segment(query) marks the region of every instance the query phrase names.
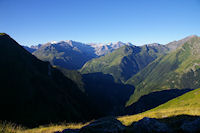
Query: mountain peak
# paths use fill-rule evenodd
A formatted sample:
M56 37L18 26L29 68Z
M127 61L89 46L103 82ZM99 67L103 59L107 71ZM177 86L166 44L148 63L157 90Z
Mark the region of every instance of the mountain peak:
M74 41L72 40L65 40L64 42L72 44Z
M183 44L190 40L190 39L198 37L197 35L192 35L188 36L180 40L171 42L167 44L166 43L166 47L168 47L170 51L172 51L176 49Z
M123 44L123 42L122 41L118 41L115 43L119 44Z
M153 43L151 44L147 44L147 46L160 46L162 44L157 43Z
M8 36L6 33L0 33L0 37L1 36L7 35Z
M10 38L10 36L8 34L4 33L0 33L0 37L6 37Z
M198 38L198 36L196 35L192 35L188 36L184 38L181 40L180 41L186 42L193 38Z
M192 35L188 36L188 38L190 38L199 37L196 35Z
M58 42L54 41L49 42L52 44L56 44Z

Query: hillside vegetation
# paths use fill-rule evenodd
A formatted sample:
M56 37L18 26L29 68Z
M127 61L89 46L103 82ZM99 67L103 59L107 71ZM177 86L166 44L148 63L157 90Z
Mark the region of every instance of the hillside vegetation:
M127 81L127 85L128 84L134 85L136 89L135 89L134 93L130 98L126 105L130 105L135 102L142 96L148 94L152 92L170 89L176 88L180 89L184 89L188 88L193 89L200 87L200 53L199 55L200 49L200 38L196 36L194 36L191 38L185 43L181 45L176 50L171 52L166 55L162 56L151 63L137 74L138 75L135 75Z
M137 73L154 60L159 56L163 54L168 50L165 46L157 44L153 45L145 45L141 47L134 46L132 45L128 46L128 45L122 47L118 49L113 52L99 58L93 59L85 64L81 69L81 73L85 74L90 73L101 72L105 74L109 74L113 76L116 82L124 82Z
M200 88L186 93L181 96L180 96L165 103L155 108L145 112L139 114L127 116L123 116L118 118L123 124L128 125L145 117L156 118L162 118L174 116L181 115L196 115L200 116Z

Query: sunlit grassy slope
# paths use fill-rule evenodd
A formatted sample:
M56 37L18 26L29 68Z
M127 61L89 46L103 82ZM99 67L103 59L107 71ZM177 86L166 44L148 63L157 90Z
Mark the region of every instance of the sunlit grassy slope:
M167 51L167 49L164 45L160 45L158 44L155 46L150 46L145 45L141 47L131 45L129 46L124 46L118 49L113 52L99 58L92 59L92 60L87 62L82 68L80 71L84 74L90 73L101 72L105 74L109 74L113 76L115 80L115 81L124 82L134 75L154 60L159 56L163 54Z
M200 115L200 88L199 88L182 95L159 106L155 108L140 114L127 116L123 116L118 118L124 125L128 125L143 118L144 117L159 118L163 118L172 116L183 115Z
M146 67L127 81L127 84L130 84L135 86L135 90L133 95L131 96L129 102L128 100L127 105L130 105L138 100L141 96L146 95L152 92L170 89L171 88L175 88L182 89L189 88L193 89L198 88L200 87L200 54L199 55L200 49L200 38L196 36L193 36L193 37L174 51L166 55L159 58L151 63Z
M11 123L1 123L0 126L0 133L53 133L57 131L63 131L65 129L79 129L83 127L90 123L88 123L82 124L84 123L70 123L66 124L66 123L55 125L57 124L52 124L44 126L42 126L35 128L31 129L27 129L18 125L17 127L15 124Z

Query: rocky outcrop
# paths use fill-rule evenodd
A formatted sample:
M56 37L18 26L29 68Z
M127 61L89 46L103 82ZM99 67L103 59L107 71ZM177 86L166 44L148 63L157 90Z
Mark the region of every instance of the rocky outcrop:
M61 132L55 132L58 133L124 133L126 128L121 122L116 119L112 117L106 117L108 118L103 118L95 121L84 127L79 130L80 129L66 129Z
M131 126L131 130L134 132L141 133L167 133L171 132L170 128L165 124L158 121L156 119L150 118L144 117L146 118L144 118L141 120L137 122L132 124Z
M114 118L103 118L93 122L86 126L80 129L66 129L61 132L56 132L59 133L200 133L200 117L192 116L174 116L176 117L172 117L161 119L148 118L146 117L141 120L137 122L132 123L130 126L126 126L122 125L122 123Z
M104 118L100 119L96 121L95 121L88 125L84 127L80 130L80 133L123 133L124 129L125 131L125 127L124 124L123 126L121 122L114 118Z

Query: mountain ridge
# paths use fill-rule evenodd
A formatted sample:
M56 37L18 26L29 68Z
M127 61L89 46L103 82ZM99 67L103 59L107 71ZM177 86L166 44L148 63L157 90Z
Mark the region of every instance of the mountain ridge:
M138 72L151 62L157 58L159 56L164 53L168 50L164 45L152 46L145 45L140 47L132 45L129 46L127 45L124 46L114 51L113 52L101 57L93 59L92 60L87 62L81 69L81 73L83 73L102 72L106 74L111 74L115 78L116 82L124 82L130 78L130 77Z
M92 59L106 54L111 52L116 49L124 45L130 45L121 42L106 44L99 45L97 44L87 44L70 40L66 40L66 41L53 42L49 42L44 44L40 44L35 46L31 46L31 47L24 46L25 49L34 55L38 58L44 61L48 61L53 65L61 67L72 70L76 70L81 68L86 62Z
M179 46L176 50L174 50L166 55L162 56L156 60L151 63L145 68L136 75L131 78L127 81L127 84L135 85L136 89L134 93L127 104L128 105L129 105L136 101L141 94L143 95L153 91L169 89L177 88L181 89L182 88L189 88L194 89L199 87L198 80L199 72L199 68L198 63L200 63L200 58L198 54L198 53L200 49L200 41L199 37L195 36L194 36L188 40L184 43Z

